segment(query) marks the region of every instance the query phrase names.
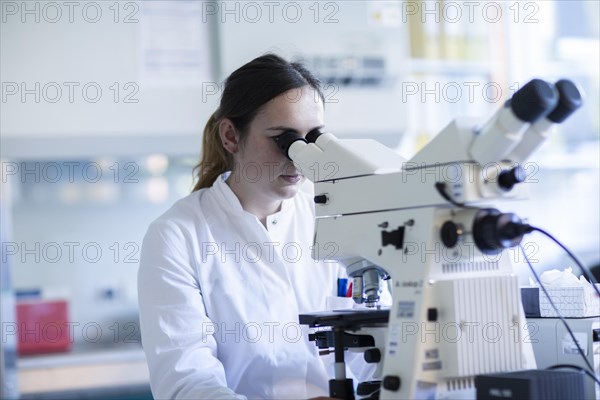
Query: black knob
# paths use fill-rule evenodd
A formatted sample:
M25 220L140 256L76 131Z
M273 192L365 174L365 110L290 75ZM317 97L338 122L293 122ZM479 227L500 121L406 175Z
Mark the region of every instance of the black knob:
M372 349L367 349L364 353L364 358L365 362L370 363L377 363L381 361L381 353L379 349L377 348L370 348Z
M400 377L396 376L389 376L389 375L384 377L383 382L382 381L383 386L386 390L397 391L400 389L401 383Z
M328 199L327 195L323 194L319 195L314 196L314 202L317 204L326 204L328 200Z
M440 233L441 238L442 242L446 247L451 248L456 246L462 233L462 227L452 221L446 221L442 226Z
M427 313L427 320L430 322L436 322L438 318L438 312L437 308L428 308Z
M364 396L371 395L378 391L381 387L381 381L366 381L358 384L356 394L360 396Z
M482 209L477 212L473 225L473 235L475 243L479 250L486 254L496 254L503 249L513 247L517 245L522 241L524 234L529 232L528 225L523 223L519 217L512 213L502 213L498 210L494 209Z
M521 166L517 166L513 168L508 170L506 170L501 172L498 178L498 184L504 191L509 191L513 188L515 184L524 182L526 179L526 172Z

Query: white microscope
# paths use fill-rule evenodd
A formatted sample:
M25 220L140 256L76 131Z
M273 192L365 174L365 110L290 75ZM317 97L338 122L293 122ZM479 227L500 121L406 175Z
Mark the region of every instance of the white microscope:
M304 139L288 131L274 139L280 148L315 186L316 219L313 258L332 259L343 263L353 281L353 296L356 302L372 307L378 303L381 279L391 279L393 305L387 310L376 309L302 315L299 321L314 327L331 326L331 337L312 337L325 348L335 343L336 376L330 383L330 396L339 398L355 399L352 380L346 378L343 348L356 347L369 349L364 358L380 364L380 377L357 394L388 399L439 398L475 398L474 377L483 374L536 368L521 303L519 285L506 249L517 246L530 227L517 216L485 205L499 200L523 196L520 183L527 179L522 165L546 138L553 125L561 122L581 105L581 96L575 85L566 79L554 85L536 78L518 90L490 120L483 124L471 119L455 119L409 161L376 141L355 139L339 140L330 133L311 132ZM364 328L372 337L378 328L384 343L361 342L361 335L353 336L349 332L361 333Z

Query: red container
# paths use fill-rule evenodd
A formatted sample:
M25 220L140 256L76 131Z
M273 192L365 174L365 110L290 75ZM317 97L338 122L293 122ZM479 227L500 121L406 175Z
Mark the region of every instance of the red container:
M66 351L70 350L72 343L68 321L68 305L66 301L50 301L32 300L30 301L22 301L17 303L18 341L18 345L17 349L19 354L24 355Z

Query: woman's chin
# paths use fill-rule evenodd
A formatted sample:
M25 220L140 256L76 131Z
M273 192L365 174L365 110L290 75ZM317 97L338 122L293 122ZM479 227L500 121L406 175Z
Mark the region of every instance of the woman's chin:
M276 191L283 199L287 199L292 197L296 195L300 188L303 181L302 177L300 177L294 182L289 182L285 179L280 177L278 179L281 183L277 186Z

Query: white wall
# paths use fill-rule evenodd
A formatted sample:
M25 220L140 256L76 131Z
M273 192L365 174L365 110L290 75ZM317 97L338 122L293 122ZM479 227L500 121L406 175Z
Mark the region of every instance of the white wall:
M266 51L276 51L286 56L380 57L385 61L389 82L377 88L354 88L326 87L328 128L340 135L374 135L395 146L403 129L405 117L400 90L402 63L406 56L406 33L398 20L391 26L373 20L368 2L330 2L326 3L288 2L300 6L300 14L296 19L293 8L285 8L285 2L276 6L270 22L267 8L260 3L261 20L254 24L244 2L212 2L216 10L200 2L169 6L170 2L120 2L118 22L115 22L115 2L79 2L69 15L70 8L57 1L58 7L46 7L43 2L3 2L3 21L1 29L3 100L1 126L5 157L37 157L45 152L60 156L74 147L79 152L100 154L116 147L106 140L100 142L95 138L148 137L152 141L143 144L144 150L163 149L178 154L197 144L204 123L218 103L220 82L235 68ZM196 18L207 50L205 63L210 73L199 82L158 83L148 72L144 51L170 31L152 16L157 7L162 7L171 17L180 12ZM137 152L135 141L125 140L116 151ZM94 24L96 5L101 7L102 15ZM94 103L96 87L101 87L102 97ZM160 30L159 38L148 40L149 33ZM56 103L56 87L60 88L62 95ZM120 90L115 102L115 82ZM24 94L24 89L37 92L33 94ZM56 18L57 8L63 15ZM174 143L164 138L175 137ZM125 23L126 16L134 22Z
M262 6L260 14L238 2L233 3L228 10L233 11L236 3L241 17L237 20L221 6L217 16L220 20L219 33L222 72L224 77L244 63L263 53L276 52L290 59L298 58L309 60L314 57L338 57L343 64L345 57L380 57L385 63L386 82L380 87L346 87L336 84L324 87L326 102L326 128L340 137L349 136L371 136L395 146L404 129L406 116L401 94L402 67L407 55L407 28L397 20L390 24L373 19L374 10L371 6L374 2L343 1L338 2L281 2L271 8Z
M212 83L212 71L216 65L214 53L214 38L210 38L208 23L200 33L207 52L203 61L208 72L202 77L202 81L187 85L157 84L156 79L149 79L143 52L148 49L148 41L143 38L149 23L144 18L145 7L140 2L75 2L76 7L72 9L63 2L16 2L2 1L2 20L0 37L2 82L2 116L0 124L5 157L22 156L25 151L23 141L37 142L31 138L43 141L46 151L59 156L69 142L60 139L91 139L90 145L79 141L79 151L101 154L116 148L121 152L125 149L109 139L126 136L158 138L153 150L169 149L170 142L164 138L173 137L183 142L176 149L197 144L205 121L216 106L217 96L202 98L203 88ZM130 153L137 151L135 141L125 142ZM57 139L61 145L53 145L47 138ZM23 95L22 89L32 90L36 93ZM115 14L115 4L119 5L119 16ZM97 97L96 86L101 89L101 96ZM105 138L103 142L93 141L99 137ZM101 17L96 17L98 7L101 11ZM46 3L58 5L46 8ZM147 142L145 150L152 150ZM63 95L58 96L57 86ZM86 92L82 89L90 83Z

